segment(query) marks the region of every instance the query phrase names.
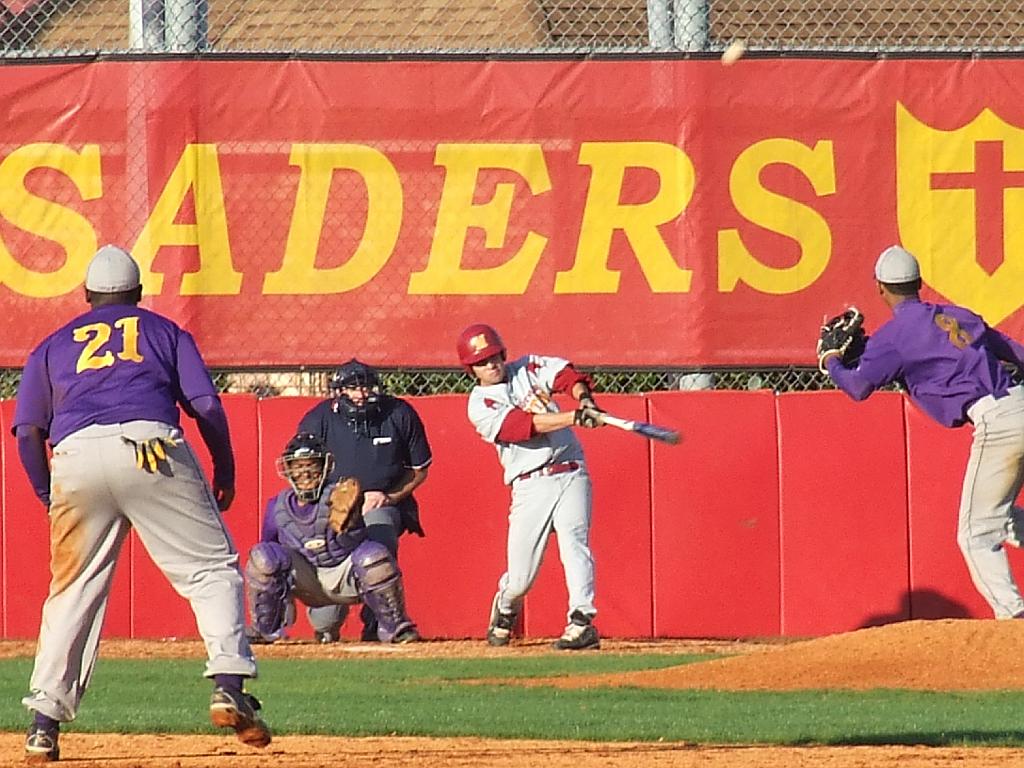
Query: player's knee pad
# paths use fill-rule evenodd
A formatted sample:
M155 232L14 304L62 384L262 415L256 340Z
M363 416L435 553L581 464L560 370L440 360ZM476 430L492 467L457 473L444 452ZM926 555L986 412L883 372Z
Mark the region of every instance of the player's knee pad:
M375 541L365 540L351 554L354 574L361 589L372 589L378 586L386 584L400 576L396 561L385 545Z
M263 638L270 640L277 639L287 625L293 621L292 596L293 580L290 555L287 549L276 543L262 542L252 547L246 569L247 596L254 627Z
M246 575L261 580L274 577L283 572L288 573L291 569L291 557L289 551L283 546L276 542L259 542L250 549L249 557L246 567Z

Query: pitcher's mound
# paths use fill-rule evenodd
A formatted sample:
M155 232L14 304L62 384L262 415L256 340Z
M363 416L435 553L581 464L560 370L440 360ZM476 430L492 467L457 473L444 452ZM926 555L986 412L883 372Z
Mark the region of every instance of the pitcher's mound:
M735 690L857 689L889 688L950 691L1024 689L1024 663L1019 662L1024 651L1024 621L950 620L915 620L779 646L745 655L661 669L608 675L578 676L533 681L529 683L569 688L607 686Z

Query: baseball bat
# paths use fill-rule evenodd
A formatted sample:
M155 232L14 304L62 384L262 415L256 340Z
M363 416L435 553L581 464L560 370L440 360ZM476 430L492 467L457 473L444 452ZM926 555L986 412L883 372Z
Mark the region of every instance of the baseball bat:
M607 413L602 413L601 418L605 424L627 431L634 432L646 438L672 445L679 444L681 437L678 431L645 422L623 419Z

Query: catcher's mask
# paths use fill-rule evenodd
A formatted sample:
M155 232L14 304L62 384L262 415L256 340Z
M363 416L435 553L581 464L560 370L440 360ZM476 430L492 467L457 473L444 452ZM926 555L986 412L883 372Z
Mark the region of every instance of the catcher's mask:
M299 433L289 441L280 457L276 461L276 469L279 476L287 480L295 492L299 500L305 503L313 503L319 499L333 466L333 456L319 437L310 433Z
M494 328L485 324L473 324L464 329L457 339L456 348L460 363L465 367L466 371L472 374L472 366L485 360L497 354L501 354L503 361L506 357L507 351L502 340Z
M345 416L354 429L367 433L369 424L376 421L380 413L383 388L376 370L370 366L353 358L336 369L329 382L329 389L334 400L333 407L334 411Z

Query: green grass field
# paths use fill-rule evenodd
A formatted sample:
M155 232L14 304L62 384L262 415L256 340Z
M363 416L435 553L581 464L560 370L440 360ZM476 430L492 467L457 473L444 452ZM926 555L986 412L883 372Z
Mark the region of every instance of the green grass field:
M628 688L577 690L516 686L514 681L522 678L651 669L705 660L709 657L597 654L496 659L385 659L261 660L261 678L249 688L264 701L266 718L277 734L464 736L552 739L683 741L708 743L823 744L1024 745L1024 692L974 693L924 693L908 691L745 693ZM68 731L140 733L213 733L205 716L210 685L201 677L203 666L199 660L125 660L100 658L82 713ZM29 720L20 704L31 670L31 659L0 660L0 730L21 731ZM498 680L493 684L462 684L471 679Z

